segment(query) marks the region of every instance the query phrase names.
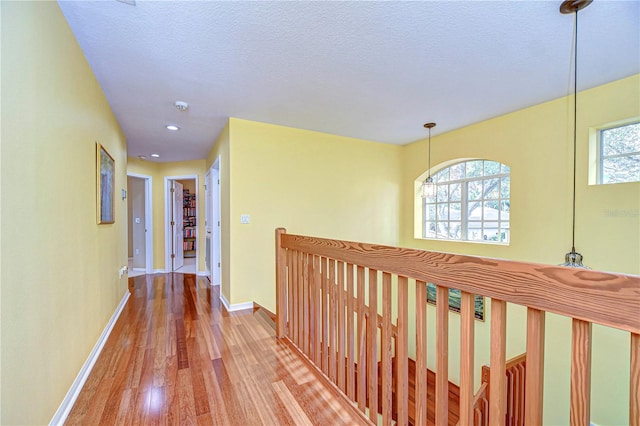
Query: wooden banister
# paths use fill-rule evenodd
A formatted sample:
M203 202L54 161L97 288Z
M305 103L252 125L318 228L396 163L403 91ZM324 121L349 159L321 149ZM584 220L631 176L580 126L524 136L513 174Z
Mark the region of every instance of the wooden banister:
M427 283L435 283L438 302L448 300L449 289L461 290L459 424L498 425L542 424L545 316L548 311L573 319L570 420L572 424L585 424L589 419L591 343L591 328L594 323L630 332L631 346L629 424L640 426L640 314L640 277L629 275L460 255L287 234L283 228L276 232L276 335L289 340L376 424L380 412L382 424L432 424L455 424L458 415L451 415L449 373L449 311L446 303L436 303L435 348L427 348ZM474 294L491 298L491 370L474 397ZM515 363L505 360L507 304L517 304L527 308L527 354ZM411 286L415 291L415 335L409 335L409 290ZM427 370L427 349L435 350L436 375ZM410 367L409 346L415 346L415 373ZM427 373L433 374L434 390L428 392Z

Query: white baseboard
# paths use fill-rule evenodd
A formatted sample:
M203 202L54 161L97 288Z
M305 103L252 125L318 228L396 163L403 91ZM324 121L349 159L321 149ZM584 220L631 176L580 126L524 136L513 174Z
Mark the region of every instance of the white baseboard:
M146 268L132 268L131 270L135 272L146 272Z
M49 424L50 425L63 425L76 400L95 364L115 324L130 297L130 293L126 291L123 297L92 350L62 402Z
M195 274L198 276L205 276L205 277L209 275L208 272L204 271L200 271Z
M167 273L167 271L163 269L157 269L153 270L154 275L156 273Z
M241 310L252 309L254 305L253 306L253 302L248 302L237 304L231 305L224 295L225 294L220 293L220 299L228 312L232 312Z

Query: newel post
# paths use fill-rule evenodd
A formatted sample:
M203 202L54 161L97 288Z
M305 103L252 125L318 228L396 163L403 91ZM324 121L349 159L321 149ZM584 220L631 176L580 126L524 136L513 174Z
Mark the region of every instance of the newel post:
M286 333L286 316L287 312L286 307L286 251L282 246L282 235L287 233L285 228L277 228L275 234L275 238L276 276L276 337L283 337Z

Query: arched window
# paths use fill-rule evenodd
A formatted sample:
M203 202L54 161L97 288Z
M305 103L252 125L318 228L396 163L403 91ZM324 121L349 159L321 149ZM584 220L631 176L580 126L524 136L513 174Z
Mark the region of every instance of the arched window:
M509 217L510 213L510 167L495 161L485 160L469 160L454 164L432 175L437 187L436 196L423 199L423 238L449 240L474 241L489 243L509 243L510 237Z

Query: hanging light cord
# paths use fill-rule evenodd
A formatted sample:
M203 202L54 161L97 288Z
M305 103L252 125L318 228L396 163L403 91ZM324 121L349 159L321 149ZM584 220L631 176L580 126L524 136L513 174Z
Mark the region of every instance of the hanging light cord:
M576 207L576 156L577 148L576 150L577 142L576 144L577 136L577 66L578 44L578 9L576 6L575 13L575 18L574 49L574 113L573 146L573 190L572 213L572 252L575 252L575 241Z
M430 155L431 149L431 128L428 128L429 133L429 137L428 156L428 175L429 179L431 177L430 172L430 161L431 153Z

